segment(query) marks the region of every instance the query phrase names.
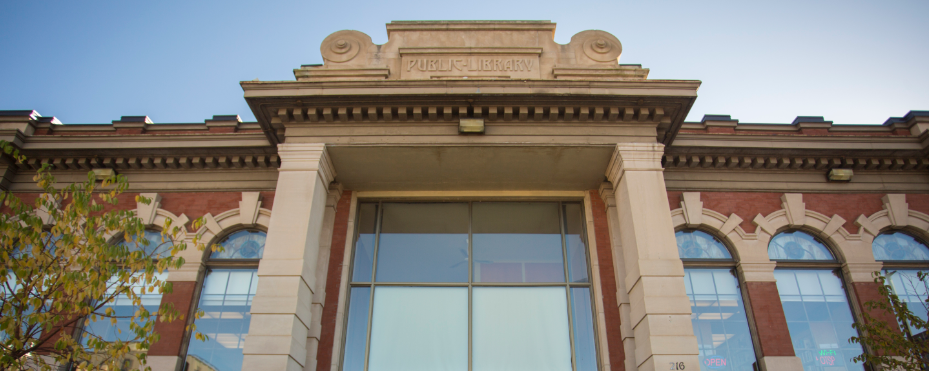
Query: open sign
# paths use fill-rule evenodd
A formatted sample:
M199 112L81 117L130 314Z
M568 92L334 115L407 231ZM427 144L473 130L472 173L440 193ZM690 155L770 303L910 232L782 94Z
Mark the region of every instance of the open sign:
M725 357L717 356L709 356L704 358L703 362L706 367L713 369L722 368L727 365L727 360Z

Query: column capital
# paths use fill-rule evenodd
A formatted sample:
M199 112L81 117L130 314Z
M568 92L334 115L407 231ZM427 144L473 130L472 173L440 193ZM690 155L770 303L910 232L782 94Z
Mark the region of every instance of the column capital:
M278 145L278 154L281 159L281 166L278 171L318 171L323 182L326 186L336 178L336 172L325 145L320 143L283 143Z
M776 282L774 275L774 271L776 266L776 262L748 262L742 261L737 266L738 273L745 282Z
M614 189L612 183L608 182L602 182L599 188L599 194L604 203L606 207L616 207L616 203Z
M659 143L619 143L616 147L612 156L606 172L607 179L611 181L615 186L620 180L626 171L663 171L661 164L661 160L664 153L664 145Z
M869 262L855 263L847 262L842 265L843 274L852 282L864 282L873 283L874 279L873 272L881 271L884 265L880 262Z

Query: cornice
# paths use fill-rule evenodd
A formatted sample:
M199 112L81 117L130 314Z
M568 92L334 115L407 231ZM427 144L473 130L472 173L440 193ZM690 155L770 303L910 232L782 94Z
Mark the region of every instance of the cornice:
M665 154L662 159L662 166L666 169L697 169L715 170L762 169L783 170L787 169L798 170L823 170L835 168L846 168L858 170L915 170L920 171L929 169L929 159L922 157L878 157L865 155L844 157L836 156L819 156L751 155L690 154Z
M663 80L617 81L553 80L508 80L471 78L467 79L417 80L368 80L346 81L244 81L240 82L246 97L293 95L297 93L308 95L343 94L342 89L363 89L350 93L354 95L411 94L434 94L438 93L451 94L496 94L495 88L502 89L499 93L506 94L599 94L608 95L621 94L634 95L643 90L655 90L648 95L684 96L696 97L696 90L702 82L698 80ZM412 88L417 91L406 90Z
M17 167L21 170L36 170L44 164L49 164L53 170L88 170L96 168L127 169L178 169L182 170L211 169L279 168L281 162L277 153L267 155L241 155L219 156L158 156L148 155L126 156L62 156L54 157L46 156L28 157L24 163L17 163Z

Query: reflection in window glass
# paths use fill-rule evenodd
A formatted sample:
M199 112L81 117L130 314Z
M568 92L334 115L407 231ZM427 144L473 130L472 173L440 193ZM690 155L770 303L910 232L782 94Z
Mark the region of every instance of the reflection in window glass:
M241 371L243 357L242 350L249 327L250 319L250 307L256 291L258 278L256 270L217 269L210 272L205 279L201 293L199 308L205 315L195 322L197 330L210 338L205 343L192 337L190 341L186 360L189 370L200 370Z
M562 240L557 203L486 202L473 204L473 250L474 256L473 273L475 282L565 282L564 254L562 248Z
M907 303L907 308L913 313L925 321L929 318L927 314L927 305L926 300L929 295L929 282L920 280L917 274L920 270L895 270L884 272L894 293L898 296L901 301ZM911 327L911 330L916 330L916 332L922 332L922 330L917 330Z
M679 253L681 259L702 259L725 260L731 260L732 258L726 247L716 238L702 231L693 230L691 231L679 231L675 233L676 240Z
M593 310L591 305L590 288L586 287L571 288L571 306L574 329L574 341L577 369L579 371L597 371L596 348L593 317Z
M780 270L775 270L777 286L795 353L801 360L806 371L863 370L862 364L851 362L852 358L862 353L861 345L847 341L858 334L852 327L853 319L844 289L838 276L827 270Z
M685 269L685 286L691 305L693 329L698 342L700 366L702 370L750 370L756 360L742 298L737 279L729 269Z
M363 204L359 206L359 212L357 230L357 234L355 244L352 282L370 282L372 277L373 262L375 245L375 239L377 216L377 204Z
M571 370L571 352L565 287L477 287L473 289L472 329L473 371L499 370L554 371Z
M225 238L220 244L223 247L223 251L215 251L211 253L210 259L259 259L262 257L266 238L266 233L262 231L243 230L234 233Z
M368 371L433 370L464 371L468 369L468 289L464 287L400 287L382 286L375 289L374 297L369 362Z
M341 369L348 371L383 370L467 370L471 362L470 370L533 370L594 371L598 370L595 324L582 208L579 203L539 202L464 202L460 203L367 203L360 204Z
M98 311L103 313L108 307L113 309L116 320L114 324L109 318L99 318L95 321L88 319L85 326L85 335L82 339L85 345L91 336L95 336L106 342L113 342L117 340L127 341L135 339L136 335L130 330L131 319L127 317L132 317L137 309L127 295L116 295L115 300L107 304ZM142 306L151 313L160 309L162 295L156 291L149 293L147 285L139 284L132 287L133 291L140 296ZM167 273L155 273L154 280L163 281L167 278ZM117 291L111 291L111 295Z
M468 203L427 203L411 204L389 203L383 205L383 220L378 249L376 276L377 282L468 282Z
M134 237L128 241L124 239L119 243L120 246L124 246L128 248L130 252L141 251L147 256L157 257L164 256L170 253L170 250L174 245L169 236L163 235L161 231L149 230L145 230L142 237Z
M929 260L929 248L925 245L906 233L898 232L880 234L872 241L872 247L875 260L880 261L888 261L901 260L906 261Z
M368 320L371 288L367 286L363 287L352 287L351 292L348 316L348 324L345 337L343 371L364 371L365 349L367 340Z
M810 235L799 231L780 233L773 237L769 245L768 253L771 260L817 260L832 261L834 258L827 248L820 242Z
M564 209L565 227L565 238L567 253L570 282L589 282L586 250L587 252L586 239L584 236L583 219L583 215L579 204L573 204L567 203L563 205Z

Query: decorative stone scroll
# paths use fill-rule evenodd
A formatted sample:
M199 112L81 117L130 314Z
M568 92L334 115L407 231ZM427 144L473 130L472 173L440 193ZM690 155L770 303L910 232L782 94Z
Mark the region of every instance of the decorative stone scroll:
M548 21L401 21L388 24L388 41L380 45L374 44L370 36L358 31L348 30L338 31L328 36L319 48L325 65L306 65L294 71L297 81L370 80L499 79L532 80L542 79L616 81L643 80L647 78L648 70L636 65L618 65L618 59L622 53L622 45L616 37L605 31L587 30L574 35L567 45L554 42L555 25Z

